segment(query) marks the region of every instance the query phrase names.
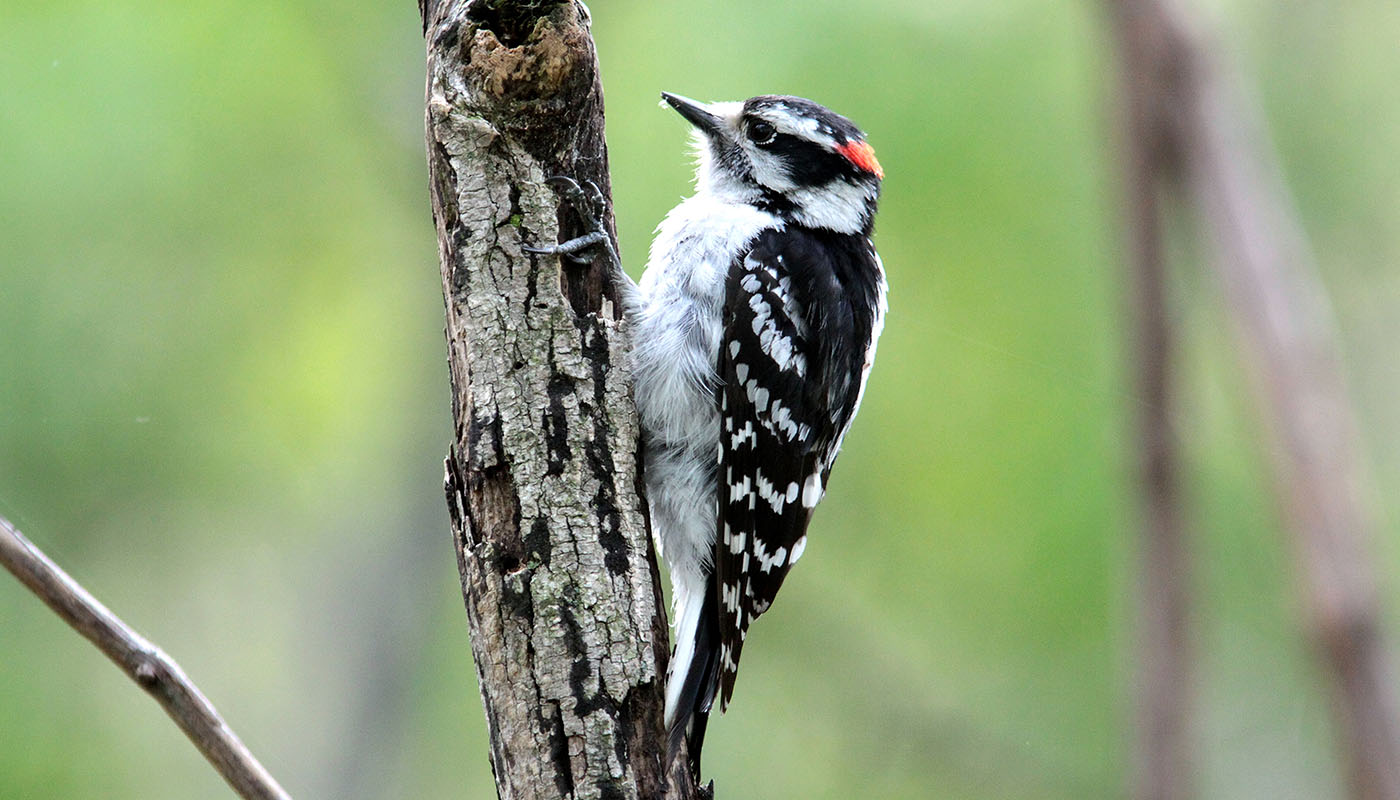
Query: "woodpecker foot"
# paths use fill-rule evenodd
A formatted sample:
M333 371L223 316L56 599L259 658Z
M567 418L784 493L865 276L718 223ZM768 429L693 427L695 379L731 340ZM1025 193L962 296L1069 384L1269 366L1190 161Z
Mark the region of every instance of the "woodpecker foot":
M540 247L521 247L524 251L532 254L555 255L576 265L588 266L601 258L601 265L607 280L612 284L615 299L625 317L634 315L640 303L637 287L623 269L606 224L608 209L607 198L599 187L590 181L585 181L582 187L578 181L566 176L553 176L545 180L559 192L562 202L572 205L587 231L582 235L564 242Z
M608 239L607 234L603 232L592 232L561 243L542 247L522 246L522 250L529 253L545 255L557 255L573 263L580 265L592 264L593 256L587 254L596 247L605 243Z
M585 265L592 263L597 254L597 248L601 248L612 264L617 264L618 260L604 222L607 208L606 199L599 187L591 181L587 181L581 186L579 182L568 176L551 176L545 181L558 190L562 199L573 207L583 222L588 232L581 236L559 243L542 247L522 247L526 252L549 255L558 255L576 264Z

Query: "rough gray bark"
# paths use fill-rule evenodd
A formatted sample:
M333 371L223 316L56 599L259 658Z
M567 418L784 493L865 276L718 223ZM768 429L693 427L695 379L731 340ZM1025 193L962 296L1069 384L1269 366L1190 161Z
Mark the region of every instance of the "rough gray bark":
M1161 139L1153 143L1165 156L1148 191L1177 187L1200 214L1218 249L1215 263L1242 346L1246 369L1255 380L1261 413L1272 434L1271 460L1281 506L1292 533L1308 630L1326 665L1338 743L1346 763L1350 795L1359 800L1400 800L1400 712L1391 647L1382 630L1376 577L1370 558L1375 523L1365 501L1365 480L1358 436L1343 377L1335 327L1322 283L1254 109L1233 75L1222 65L1201 21L1175 0L1112 0L1125 68L1129 72L1128 113L1148 115ZM1166 797L1154 787L1140 787L1138 796ZM1162 764L1148 774L1162 775L1169 765Z
M638 430L624 350L625 336L600 264L584 269L522 251L583 233L572 210L562 210L545 177L562 174L609 189L599 76L585 9L578 2L421 1L427 44L427 142L432 202L439 237L456 443L448 457L446 487L500 798L658 798L667 783L661 711L667 644L665 620L638 470ZM692 797L695 783L680 773L667 797Z

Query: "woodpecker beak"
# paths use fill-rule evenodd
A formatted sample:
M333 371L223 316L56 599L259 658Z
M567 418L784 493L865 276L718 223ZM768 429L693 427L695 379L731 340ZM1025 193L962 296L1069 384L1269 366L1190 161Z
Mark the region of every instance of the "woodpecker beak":
M661 98L698 129L707 135L713 135L720 134L725 126L722 118L709 112L702 103L674 94L662 92Z

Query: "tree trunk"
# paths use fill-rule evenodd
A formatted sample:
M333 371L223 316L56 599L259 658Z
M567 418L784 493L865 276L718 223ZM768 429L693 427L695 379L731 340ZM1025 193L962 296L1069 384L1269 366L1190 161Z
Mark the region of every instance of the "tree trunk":
M488 0L420 1L427 42L427 144L432 202L439 240L456 439L446 463L446 488L491 747L491 760L500 798L645 798L694 796L694 781L679 775L679 788L666 792L665 739L661 716L667 645L665 618L639 474L638 428L625 354L625 333L601 264L579 267L522 251L584 232L573 211L563 210L544 178L563 174L610 191L604 141L602 91L585 8L577 2Z

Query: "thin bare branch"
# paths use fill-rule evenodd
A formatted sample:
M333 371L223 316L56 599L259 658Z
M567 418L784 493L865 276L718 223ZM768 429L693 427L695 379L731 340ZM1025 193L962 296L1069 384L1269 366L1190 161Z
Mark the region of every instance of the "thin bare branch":
M203 693L193 684L174 660L123 622L51 560L7 520L0 517L0 563L72 627L104 653L144 690L151 694L240 797L250 800L291 800L289 796L241 742Z
M1189 617L1190 553L1180 509L1178 446L1173 417L1173 356L1175 342L1171 324L1161 194L1175 160L1171 130L1158 101L1164 88L1158 59L1162 54L1136 3L1120 3L1115 20L1122 62L1121 110L1124 154L1124 184L1131 291L1129 309L1137 331L1132 356L1140 402L1137 406L1138 479L1142 510L1138 548L1135 712L1136 716L1132 797L1142 800L1184 800L1191 795L1190 739L1191 669Z
M1351 797L1400 800L1400 709L1391 654L1379 622L1378 580L1371 563L1375 522L1367 505L1358 431L1342 374L1338 338L1327 295L1278 169L1249 99L1228 73L1208 61L1201 49L1185 122L1190 189L1218 247L1216 263L1259 394L1261 412L1272 430L1274 478L1286 520L1291 524L1310 636L1323 655L1331 677L1335 726L1346 758Z
M1400 709L1391 650L1381 627L1378 582L1370 557L1374 533L1357 428L1347 394L1335 327L1325 290L1256 109L1238 77L1221 62L1203 21L1178 0L1109 0L1118 17L1125 65L1139 64L1146 75L1126 101L1132 113L1151 115L1163 139L1159 146L1172 157L1169 173L1159 176L1159 190L1175 185L1196 209L1217 246L1215 264L1242 346L1246 369L1255 381L1260 411L1272 434L1271 462L1280 503L1293 537L1308 633L1323 656L1331 684L1332 706L1339 747L1347 766L1350 796L1359 800L1400 800Z

